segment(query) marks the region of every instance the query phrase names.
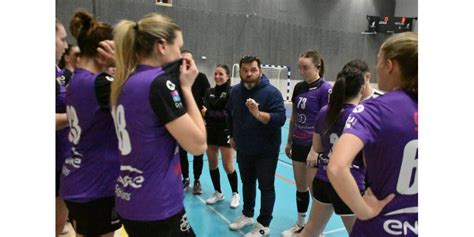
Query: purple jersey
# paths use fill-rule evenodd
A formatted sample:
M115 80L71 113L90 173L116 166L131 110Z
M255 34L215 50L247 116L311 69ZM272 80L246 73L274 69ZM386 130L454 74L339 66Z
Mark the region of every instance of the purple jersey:
M386 206L378 216L367 221L357 221L350 236L417 236L418 216L418 182L417 178L418 150L418 103L402 90L395 90L373 100L369 100L362 105L357 106L347 121L344 133L350 133L361 139L364 144L363 150L366 160L367 169L369 174L368 179L369 185L378 199L383 199L392 192L397 196Z
M322 107L328 104L329 95L332 85L322 78L309 84L304 81L297 83L295 86L292 98L295 120L295 125L293 133L293 142L305 146L311 146L314 127L316 116Z
M55 73L57 79L59 77L62 76L62 71L56 64L55 70L56 68Z
M141 221L153 221L166 219L176 214L184 208L183 204L184 194L181 182L181 170L177 142L168 131L164 125L186 113L181 96L181 91L179 81L179 69L180 61L166 65L162 68L143 65L139 65L123 86L114 114L121 155L120 175L115 186L116 200L116 211L125 219Z
M68 141L67 136L69 132L69 128L65 128L60 130L56 130L56 171L60 171L64 162L66 158L70 152L70 146ZM64 86L58 78L62 76L60 71L58 67L56 67L56 113L66 113L65 98L66 90Z
M328 110L328 106L325 106L321 109L316 118L316 122L314 132L320 135L322 144L324 148L323 152L319 154L318 161L318 169L316 175L317 178L327 182L330 182L326 172L328 163L332 153L333 146L337 141L341 135L343 131L345 123L347 119L352 111L356 106L352 104L344 104L343 109L340 113L338 121L334 125L329 134L325 134L325 128L324 124ZM359 153L354 160L351 168L351 172L360 190L365 190L365 167L363 162L362 153Z
M61 185L60 194L65 200L79 202L86 202L100 198L114 196L114 185L119 173L119 155L117 147L117 139L111 114L105 102L100 103L102 98L108 98L110 91L110 82L114 79L102 74L98 75L81 68L77 68L66 92L66 106L70 128L70 132L68 137L72 147L70 155L66 160L62 169Z

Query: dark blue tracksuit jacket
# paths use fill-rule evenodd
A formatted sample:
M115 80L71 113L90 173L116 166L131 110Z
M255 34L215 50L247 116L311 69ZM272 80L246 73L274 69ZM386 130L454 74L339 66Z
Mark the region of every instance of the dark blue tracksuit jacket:
M230 133L236 143L237 151L243 155L258 155L262 154L274 155L279 153L281 141L281 128L284 124L286 120L285 109L283 99L279 90L270 84L269 79L264 75L262 75L260 82L257 86L249 90L244 86L243 82L232 87L229 100L227 105L228 117L227 116ZM270 113L271 118L268 124L264 124L256 119L249 111L245 104L248 98L254 99L259 105L259 111Z

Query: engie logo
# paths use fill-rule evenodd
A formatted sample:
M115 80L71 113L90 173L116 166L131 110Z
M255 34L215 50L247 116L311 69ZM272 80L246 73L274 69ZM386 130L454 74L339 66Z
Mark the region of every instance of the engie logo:
M402 222L402 221L394 219L390 219L385 221L383 227L386 232L392 235L401 236L407 236L409 232L418 235L418 221L413 222L415 223L410 223L407 221Z
M408 221L404 221L395 219L389 219L384 221L383 227L386 232L392 235L394 235L401 236L399 235L407 236L409 232L418 235L418 218L415 220L412 219ZM413 216L413 213L417 215L418 211L418 207L407 207L409 208L405 208L393 211L389 213L387 213L383 216L388 216L404 214L406 215Z

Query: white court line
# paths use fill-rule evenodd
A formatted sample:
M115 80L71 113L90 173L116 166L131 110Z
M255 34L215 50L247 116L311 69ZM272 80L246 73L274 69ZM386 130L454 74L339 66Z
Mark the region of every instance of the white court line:
M344 230L346 230L345 227L343 227L341 228L328 231L322 233L327 234L338 232Z
M278 163L279 162L291 168L293 168L293 166L289 164L278 159Z
M199 196L195 195L195 197L197 197L206 207L210 209L214 212L222 219L226 222L226 223L231 224L231 223L223 214L218 211L213 207L209 205L207 205L204 199L203 199ZM239 232L241 236L242 236L246 235L240 230L238 230L238 234Z

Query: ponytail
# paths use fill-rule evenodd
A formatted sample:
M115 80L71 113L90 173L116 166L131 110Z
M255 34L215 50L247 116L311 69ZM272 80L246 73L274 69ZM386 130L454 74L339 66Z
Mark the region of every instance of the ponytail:
M112 106L116 106L122 88L138 61L138 57L135 51L136 30L133 29L137 23L127 20L123 20L114 28L115 55L116 53L116 73L113 81L111 85L111 102Z
M320 59L319 74L320 77L324 77L325 69L325 64L323 59L321 57Z
M345 97L346 78L344 77L339 77L336 81L332 89L332 93L330 94L330 98L329 100L327 113L324 124L324 133L325 135L329 134L336 122L338 121L340 113L343 107L346 98Z
M338 73L336 81L332 89L328 106L328 111L324 123L324 135L330 134L332 131L334 126L338 121L342 110L345 103L359 95L361 88L364 83L363 73L359 70L355 68L349 67L344 69Z

